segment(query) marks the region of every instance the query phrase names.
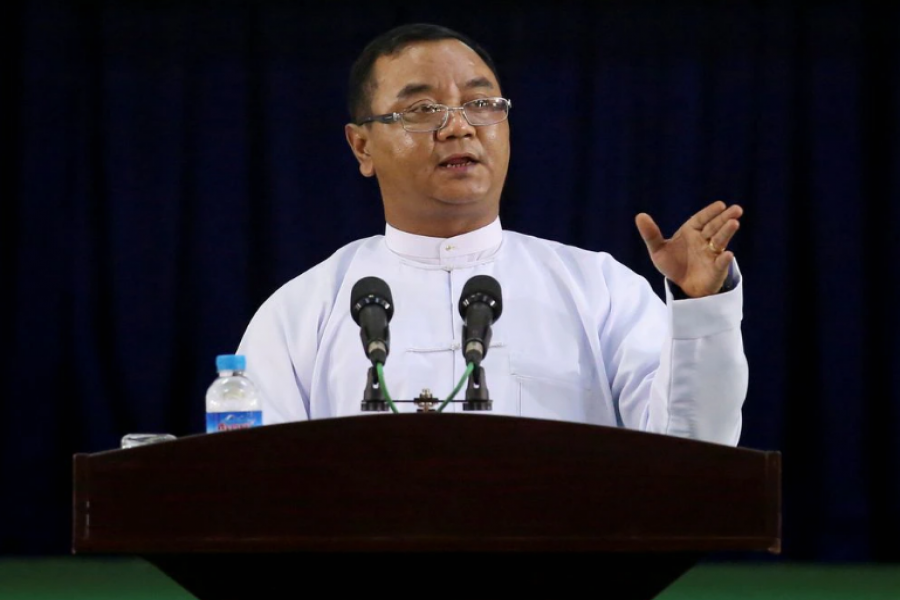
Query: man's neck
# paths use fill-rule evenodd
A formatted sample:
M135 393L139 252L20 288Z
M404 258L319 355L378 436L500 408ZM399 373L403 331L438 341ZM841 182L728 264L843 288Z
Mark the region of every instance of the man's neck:
M397 230L416 235L445 239L462 235L485 227L497 219L498 214L492 214L473 219L462 218L458 219L444 219L420 222L408 222L390 217L386 218L387 223Z
M415 234L398 230L388 223L385 229L385 243L392 252L405 259L424 264L450 266L464 266L490 259L496 254L502 243L502 227L499 217L486 226L458 236L444 237L434 237Z

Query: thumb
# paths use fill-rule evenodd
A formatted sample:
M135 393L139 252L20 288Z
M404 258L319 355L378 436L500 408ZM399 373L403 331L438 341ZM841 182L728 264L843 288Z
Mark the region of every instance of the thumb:
M664 245L664 239L659 228L652 218L646 213L639 213L635 219L635 223L642 238L647 246L648 250L652 253Z

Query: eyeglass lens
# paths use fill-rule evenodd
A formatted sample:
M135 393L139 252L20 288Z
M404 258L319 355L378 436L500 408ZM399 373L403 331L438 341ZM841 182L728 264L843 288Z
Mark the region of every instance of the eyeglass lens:
M508 116L509 103L502 98L475 99L466 103L461 107L469 123L474 126L497 124ZM404 125L408 131L431 131L442 128L448 116L449 110L455 110L442 105L430 104L422 105L400 114Z

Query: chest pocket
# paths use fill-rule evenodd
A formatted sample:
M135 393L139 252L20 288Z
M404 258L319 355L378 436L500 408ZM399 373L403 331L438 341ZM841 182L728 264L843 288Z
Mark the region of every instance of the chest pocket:
M519 414L524 417L601 424L615 424L614 414L595 380L593 373L581 368L579 364L562 363L559 358L512 352L509 356L509 364L513 393L517 401Z

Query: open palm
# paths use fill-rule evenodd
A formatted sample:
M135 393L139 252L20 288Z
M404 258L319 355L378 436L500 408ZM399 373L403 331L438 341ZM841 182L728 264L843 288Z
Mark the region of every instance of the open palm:
M635 222L641 236L647 246L653 264L663 275L677 285L690 297L697 298L714 294L720 290L728 274L728 269L734 257L733 253L727 250L727 245L739 228L739 220L744 210L738 205L727 206L724 202L718 201L707 206L695 214L677 230L671 238L666 239L653 219L647 213L641 213L636 216Z

